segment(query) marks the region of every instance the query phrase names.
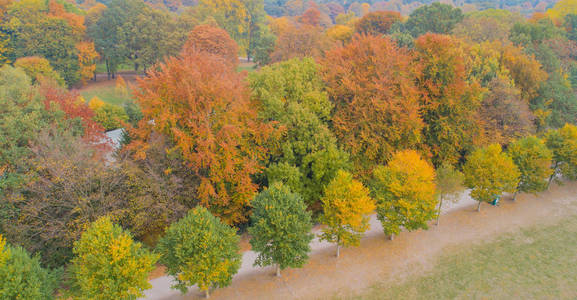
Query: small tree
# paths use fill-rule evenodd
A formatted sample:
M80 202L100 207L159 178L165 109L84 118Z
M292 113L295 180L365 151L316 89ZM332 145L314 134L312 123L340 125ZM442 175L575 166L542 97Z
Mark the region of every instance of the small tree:
M471 188L471 197L479 202L477 210L480 211L481 202L491 202L496 196L506 192L514 192L519 182L520 173L513 161L507 154L503 153L500 145L496 144L492 144L484 148L479 149L473 152L468 158L464 168L465 183L467 187Z
M428 227L427 222L435 217L437 201L436 196L435 171L432 165L422 159L415 150L405 150L394 154L392 159L387 166L378 166L373 173L373 191L377 204L377 215L382 225L384 232L392 239L394 235L399 233L402 227L411 230Z
M150 272L154 269L154 265L158 259L156 255L143 248L141 244L133 240L131 234L112 222L109 217L102 217L91 224L74 246L73 250L75 257L72 261L72 274L75 287L74 292L79 298L94 299L123 299L143 297L142 291L151 287L147 279Z
M221 220L214 216L205 207L197 207L189 212L184 218L171 225L164 236L159 242L158 249L162 256L160 261L168 268L168 274L173 275L178 283L172 287L178 289L183 293L188 292L188 287L197 284L200 290L205 292L208 299L210 288L227 286L231 283L232 277L239 269L241 262L241 258L239 246L239 238L236 234L234 229L225 224Z
M336 177L326 186L322 200L323 206L323 214L320 221L327 226L323 231L321 239L332 243L336 243L337 248L336 255L339 258L341 246L359 246L361 235L370 228L368 215L375 209L374 201L370 198L368 189L360 182L354 179L350 173L341 170L337 172Z
M310 233L312 226L311 213L306 210L306 206L300 195L291 192L289 188L281 183L275 183L269 188L258 194L252 202L253 210L251 219L253 226L248 230L252 237L250 241L253 250L259 253L255 265L264 266L276 264L276 274L280 277L280 271L288 267L302 267L308 259L308 254L311 250L309 244L314 236Z
M437 177L436 178L437 188L440 200L437 215L436 225L439 225L439 221L442 207L444 200L459 193L464 190L463 182L464 178L462 173L454 168L451 164L445 162L437 169L436 173Z
M529 136L516 141L509 145L508 150L509 154L520 171L520 180L513 198L515 200L518 192L536 193L547 189L547 183L546 179L550 177L553 173L551 166L552 162L552 152L546 146L544 141L534 136Z
M553 153L554 167L554 171L549 180L549 185L554 178L555 174L560 174L571 180L577 179L577 126L569 124L567 124L562 128L549 131L546 136L546 144Z
M6 244L6 242L0 235L0 299L54 299L53 295L57 282L57 276L47 270L42 268L38 257L30 257L26 251L20 247L12 247Z

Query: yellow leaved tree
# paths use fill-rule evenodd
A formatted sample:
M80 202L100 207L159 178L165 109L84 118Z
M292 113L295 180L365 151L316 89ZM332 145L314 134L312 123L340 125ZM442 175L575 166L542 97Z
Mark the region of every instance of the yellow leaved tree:
M377 215L383 227L385 234L391 237L400 232L401 227L411 230L423 228L428 228L427 221L432 220L436 215L438 201L436 195L435 171L432 165L426 161L414 150L405 150L396 153L387 165L377 167L373 173L373 182L371 187L377 203Z
M345 171L340 170L332 181L326 186L322 200L323 208L323 214L320 221L326 226L320 239L336 244L337 248L336 256L339 257L341 246L358 246L363 233L370 228L369 221L369 215L375 208L374 201L369 195L369 191L361 182L354 180L351 174Z

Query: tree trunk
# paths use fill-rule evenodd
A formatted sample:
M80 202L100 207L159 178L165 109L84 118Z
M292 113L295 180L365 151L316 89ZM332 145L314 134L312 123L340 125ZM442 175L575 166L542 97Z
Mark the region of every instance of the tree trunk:
M107 78L109 81L111 77L111 73L109 65L109 61L107 60L105 60L105 62L107 73Z
M479 201L477 209L477 212L480 212L480 210L482 202L480 201Z
M277 264L276 267L276 275L277 277L281 277L281 269L279 264Z
M205 292L205 298L208 298L206 299L210 298L210 292L208 288Z
M389 236L389 240L393 241L394 239L394 234L390 234Z
M547 189L548 190L552 181L554 178L557 172L558 165L558 161L557 163L556 161L553 169L554 171L550 177L548 182Z
M513 194L513 199L511 200L516 201L516 196L517 198L518 191L515 191L514 196Z
M436 223L437 227L439 225L439 221L442 207L443 201L443 197L441 194L440 199L440 201L439 208L437 216Z
M339 258L340 256L340 245L337 241L336 252L336 257Z

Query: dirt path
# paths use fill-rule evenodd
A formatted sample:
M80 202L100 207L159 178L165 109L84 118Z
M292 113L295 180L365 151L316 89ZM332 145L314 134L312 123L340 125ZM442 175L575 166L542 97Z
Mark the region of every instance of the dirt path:
M457 204L444 207L445 215L441 217L441 225L437 227L433 225L427 231L403 232L393 241L385 240L380 224L373 218L370 230L361 242L360 247L343 249L338 260L334 257L334 246L315 240L312 245L313 251L309 263L301 269L286 269L281 278L273 277L273 268L256 268L251 266L256 254L251 251L244 252L242 268L229 287L213 291L211 298L220 299L312 299L355 294L386 278L397 281L409 275L425 271L430 268L444 249L464 244L487 242L502 233L514 231L520 228L556 220L564 216L577 214L577 183L572 182L562 186L553 186L550 191L537 195L519 195L515 203L505 198L500 207L494 207L484 204L480 213L474 211L475 203L465 195ZM184 296L177 291L170 289L170 278L165 276L151 281L153 288L145 292L147 299L195 299L203 296L196 288Z

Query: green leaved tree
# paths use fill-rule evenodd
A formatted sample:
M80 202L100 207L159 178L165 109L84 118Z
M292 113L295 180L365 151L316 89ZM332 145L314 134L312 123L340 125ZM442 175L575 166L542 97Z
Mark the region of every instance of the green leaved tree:
M440 199L439 203L439 207L437 215L436 225L439 225L439 220L444 199L454 199L456 195L464 190L464 184L463 186L464 177L462 173L458 170L453 167L450 163L444 161L436 171L436 182L438 194Z
M544 141L534 136L530 136L515 141L508 146L508 153L520 171L520 180L514 195L515 200L518 192L537 193L547 189L547 183L546 179L550 177L553 173L552 164L552 153L545 144Z
M369 195L369 190L360 182L354 179L350 173L341 170L337 172L336 177L329 183L325 189L322 200L323 206L323 214L320 219L322 223L326 225L320 238L332 243L336 243L337 249L335 256L340 257L340 246L358 246L363 233L370 228L369 221L369 215L375 208L374 200Z
M188 290L188 286L197 285L201 291L205 292L208 299L210 289L229 285L233 276L239 269L241 262L241 256L239 252L239 238L233 229L214 216L205 208L200 206L192 210L183 218L169 227L164 237L159 241L158 250L162 255L161 261L167 268L168 274L175 277L177 284L173 286L185 294Z
M147 279L149 274L154 268L158 256L143 248L141 244L133 240L131 234L112 222L109 217L102 217L90 225L75 244L73 251L76 257L72 260L72 274L74 285L73 294L80 299L134 299L144 296L142 292L151 287Z
M57 272L53 273L41 267L39 257L30 257L24 248L7 245L5 241L0 234L0 299L54 299L54 291L57 285Z
M479 202L477 210L480 212L481 202L491 202L498 196L505 192L514 192L519 182L520 173L517 167L511 158L507 154L502 152L501 146L497 144L493 144L483 148L477 149L468 157L463 170L465 178L465 185L471 189L471 197Z
M565 126L559 129L549 131L546 136L546 143L549 149L553 152L554 168L554 174L550 176L549 185L553 179L555 174L559 174L571 180L577 180L577 126L569 124L566 124Z
M311 213L306 210L306 206L300 195L291 192L289 188L281 183L275 183L270 187L258 194L252 202L253 209L251 218L252 224L248 231L252 237L250 241L252 248L258 255L255 265L266 266L275 264L277 276L280 276L280 271L288 267L302 267L308 259L308 254L311 249L309 244L314 237L310 232L312 228Z
M377 215L382 224L384 232L392 239L394 235L399 233L402 227L411 230L422 228L428 228L427 222L436 216L437 199L436 194L435 171L432 165L421 158L415 150L405 150L396 153L387 165L374 168L372 189L377 205Z

